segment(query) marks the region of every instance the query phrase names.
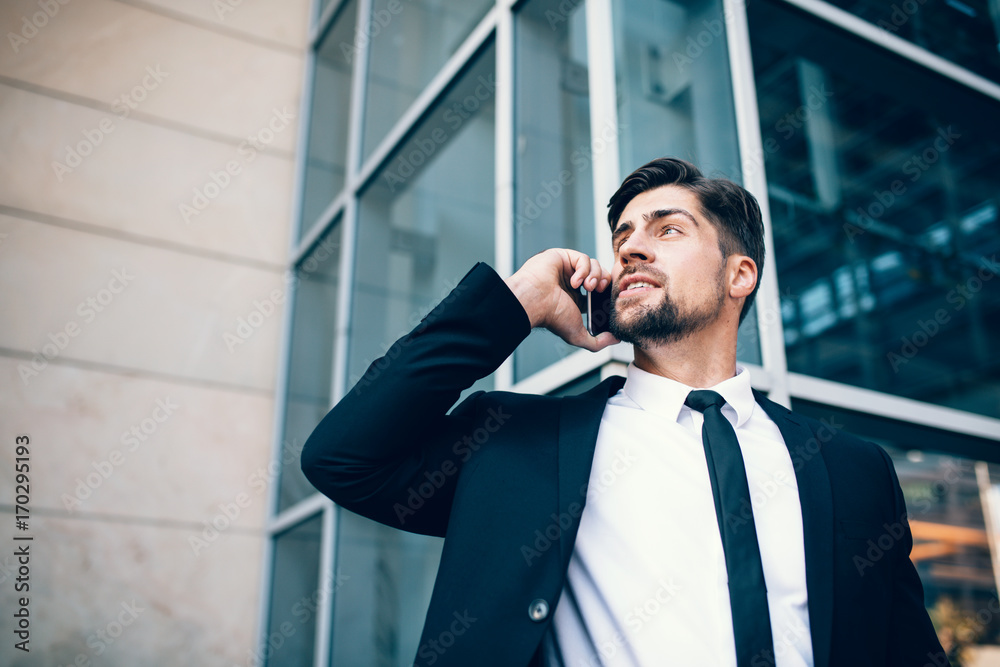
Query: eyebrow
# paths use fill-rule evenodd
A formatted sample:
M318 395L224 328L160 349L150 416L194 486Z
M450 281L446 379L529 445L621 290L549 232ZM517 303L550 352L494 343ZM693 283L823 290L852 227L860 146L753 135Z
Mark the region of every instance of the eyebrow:
M660 209L642 215L645 222L650 223L668 217L675 215L681 215L689 219L696 227L700 226L698 221L689 211L679 208L672 208L668 209ZM630 221L623 221L618 224L612 234L612 241L616 239L623 233L634 228L634 224Z

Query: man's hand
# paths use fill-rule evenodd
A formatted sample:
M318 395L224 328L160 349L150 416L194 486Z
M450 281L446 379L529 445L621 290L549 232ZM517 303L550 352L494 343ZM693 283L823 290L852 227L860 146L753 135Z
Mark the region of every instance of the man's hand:
M582 284L586 290L602 292L610 288L611 276L596 260L583 253L568 249L549 249L533 256L516 272L505 281L525 309L532 327L542 327L551 331L570 344L595 352L619 341L612 334L605 332L596 337L590 336L583 324L579 288Z

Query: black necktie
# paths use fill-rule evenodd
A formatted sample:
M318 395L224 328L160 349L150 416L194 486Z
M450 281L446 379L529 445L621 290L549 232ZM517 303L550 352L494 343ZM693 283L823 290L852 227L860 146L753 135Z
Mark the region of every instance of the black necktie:
M775 664L765 582L743 458L734 429L720 411L726 400L715 391L699 390L689 393L684 405L704 414L703 440L727 569L736 650L739 667L755 667Z

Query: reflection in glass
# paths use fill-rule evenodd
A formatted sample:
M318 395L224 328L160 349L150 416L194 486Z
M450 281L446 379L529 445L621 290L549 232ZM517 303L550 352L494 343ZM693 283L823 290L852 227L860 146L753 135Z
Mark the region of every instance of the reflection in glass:
M740 181L740 166L722 5L720 1L615 0L614 4L616 64L619 91L618 114L621 125L620 154L622 169L625 173L657 157L674 156L691 161L709 176L721 176Z
M749 7L752 43L789 370L993 416L1000 416L1000 365L991 340L1000 324L1000 282L995 257L1000 248L997 184L1000 180L1000 136L991 120L1000 116L1000 104L776 6L760 3Z
M587 373L548 393L548 395L555 396L572 396L581 394L597 386L601 381L601 371L599 369Z
M363 155L368 156L472 31L494 3L482 0L372 0L372 16L364 23L363 30L370 40L370 53L367 82L368 86L363 138Z
M349 387L356 383L371 362L382 355L395 340L413 329L428 312L456 286L477 261L494 262L494 91L484 83L493 72L493 54L491 46L422 122L409 141L394 154L361 195L348 378Z
M1000 625L1000 614L992 614L984 621L976 615L982 609L997 608L996 580L991 559L991 547L985 523L983 499L974 461L964 458L915 450L904 451L886 446L893 460L906 501L914 544L910 556L920 574L925 590L925 601L944 647L952 653L953 664L967 664L976 647L986 644L996 644Z
M305 165L301 220L299 238L304 236L343 187L346 177L347 142L351 81L354 51L342 47L352 43L356 20L357 0L349 0L339 10L329 31L322 41L316 55L309 129L309 141Z
M295 503L317 492L300 471L299 457L305 441L331 407L331 377L339 279L340 240L341 228L338 219L330 231L320 239L314 248L298 266L295 275L295 288L284 427L280 453L281 474L279 488L278 511L283 511Z
M599 157L591 147L585 11L584 4L546 0L527 3L515 16L516 117L515 200L515 263L518 267L534 254L550 247L567 247L595 255L595 243L592 178L592 162ZM536 329L518 348L514 357L514 373L516 382L577 350L546 330Z
M484 52L424 120L408 142L403 145L375 177L361 196L349 358L349 387L398 338L410 331L463 277L477 261L494 262L494 115L492 90L485 85L494 69L493 47ZM405 533L340 510L338 544L339 572L352 578L337 596L334 623L334 665L355 666L409 665L415 655L440 555L442 540ZM478 381L469 391L492 388L492 377Z
M411 664L418 651L418 645L440 558L444 540L387 528L343 509L339 509L338 530L337 572L344 582L334 598L333 667L404 667Z
M834 4L876 25L887 33L900 37L995 81L1000 82L1000 53L997 48L1000 34L1000 8L991 0L946 0L942 2L929 2L925 0L898 0L892 3L881 0L829 0Z
M1000 533L994 529L1000 519L999 454L995 441L800 400L792 400L792 410L821 421L834 431L841 429L883 447L890 456L902 489L913 540L910 558L919 573L924 591L924 601L939 637L953 666L989 664L1000 648L1000 601L997 596L997 573L993 564L997 562ZM872 544L859 543L859 567L863 569L898 532L893 524L886 524L883 532L872 536ZM976 460L982 455L990 461Z
M666 156L680 157L696 164L708 177L724 177L741 183L741 169L726 41L724 14L720 0L673 1L661 0L615 0L613 4L615 29L615 55L618 86L618 104L620 160L623 176L651 160ZM761 364L756 305L748 314L740 328L737 353L740 361Z
M328 596L333 588L331 578L324 575L322 587L320 583L320 552L322 525L321 514L314 517L274 537L273 565L267 638L263 638L265 645L262 651L267 667L312 667L316 634L315 613L303 614L305 600L314 610L323 592Z

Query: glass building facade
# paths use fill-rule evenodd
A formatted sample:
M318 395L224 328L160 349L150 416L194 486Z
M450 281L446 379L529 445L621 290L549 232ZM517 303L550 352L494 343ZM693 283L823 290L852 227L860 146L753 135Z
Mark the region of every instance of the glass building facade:
M414 657L441 550L441 540L394 531L344 510L317 494L299 472L298 453L315 424L392 342L412 328L480 260L507 276L534 253L552 246L575 247L611 264L605 204L625 174L654 157L674 155L743 184L762 202L769 255L756 305L741 327L738 356L751 370L754 385L780 403L884 446L892 455L907 500L915 542L912 556L925 583L926 602L943 642L960 663L1000 643L997 591L1000 518L1000 269L1000 129L1000 9L985 0L874 2L867 0L524 0L323 0L315 5L300 155L298 221L289 264L294 300L286 321L274 466L278 479L268 528L271 536L258 650L269 666L397 666ZM498 371L472 388L573 394L622 371L632 352L623 345L594 354L572 348L547 332L535 331Z

